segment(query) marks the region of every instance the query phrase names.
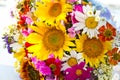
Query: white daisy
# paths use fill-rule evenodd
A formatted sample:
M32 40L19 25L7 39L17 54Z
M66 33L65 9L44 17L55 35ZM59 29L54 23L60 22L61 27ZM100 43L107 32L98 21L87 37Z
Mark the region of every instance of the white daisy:
M62 71L67 69L68 68L69 68L75 65L81 63L79 62L83 61L83 58L81 53L77 53L75 50L71 50L70 53L70 55L65 53L64 54L64 58L63 56L62 60L64 63L62 65L62 70L61 68Z
M84 33L88 33L86 34L90 37L88 38L97 37L97 34L99 34L98 29L106 22L102 20L104 19L100 19L99 14L100 16L100 11L99 10L95 10L95 8L89 5L86 6L83 6L83 13L79 11L75 11L75 18L78 22L74 24L73 25L74 29L75 27L75 31L79 31L79 30L83 29L83 33L82 31L83 35Z

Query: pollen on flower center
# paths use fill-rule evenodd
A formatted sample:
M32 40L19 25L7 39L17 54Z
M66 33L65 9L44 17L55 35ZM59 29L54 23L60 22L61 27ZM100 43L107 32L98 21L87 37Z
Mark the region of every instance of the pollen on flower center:
M106 29L104 33L105 36L107 37L111 37L112 35L112 31L110 29Z
M92 29L96 28L98 24L98 23L95 19L95 17L89 17L85 20L85 24L87 28Z
M82 74L82 70L78 69L76 71L76 75L79 76Z
M94 58L99 56L103 51L103 45L100 40L93 38L94 39L89 39L85 40L83 47L83 50L84 54L91 58Z
M120 54L116 53L113 55L113 59L116 60L120 60Z
M70 58L69 58L67 62L70 67L71 65L71 67L77 64L77 59L73 57L72 57Z
M55 64L50 64L50 69L51 67L52 71L55 71L57 68Z
M62 7L60 3L54 3L50 8L48 12L50 16L55 17L56 17L61 13Z
M45 33L45 34L43 38L43 43L46 49L52 51L57 51L62 47L63 47L65 39L64 33L60 30L58 30L54 28L50 29Z

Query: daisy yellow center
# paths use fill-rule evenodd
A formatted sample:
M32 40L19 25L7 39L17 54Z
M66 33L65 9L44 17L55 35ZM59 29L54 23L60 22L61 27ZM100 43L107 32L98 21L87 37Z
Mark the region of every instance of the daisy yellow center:
M111 37L112 35L112 31L110 29L106 29L104 33L104 36L107 37Z
M61 48L63 47L65 39L64 33L60 30L58 30L54 28L50 29L45 33L45 34L43 38L43 43L46 49L52 51L57 51Z
M51 67L52 71L55 71L57 68L55 64L50 64L50 69Z
M62 8L61 4L59 3L54 3L50 8L48 14L49 12L49 15L53 17L58 17L56 16L60 15Z
M113 55L113 59L116 60L120 60L120 54L116 53Z
M78 69L76 71L76 75L79 76L82 74L82 70Z
M95 17L89 17L85 20L85 24L87 28L92 29L96 28L98 24L98 23L95 19Z
M70 67L71 65L71 67L77 64L77 59L73 57L72 57L70 58L69 58L67 62Z
M90 58L94 58L99 56L99 54L100 56L103 51L103 45L100 40L93 38L94 39L89 39L85 40L84 45L83 43L83 48L84 54L88 56Z

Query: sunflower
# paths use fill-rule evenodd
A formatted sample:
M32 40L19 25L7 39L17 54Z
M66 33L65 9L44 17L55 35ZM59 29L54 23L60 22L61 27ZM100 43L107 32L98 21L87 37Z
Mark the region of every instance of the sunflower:
M27 48L28 50L28 52L32 52L34 57L35 55L38 59L43 60L47 59L50 54L52 53L56 56L54 57L57 57L61 59L63 56L63 51L66 50L64 51L69 51L72 49L68 46L75 46L75 45L72 41L71 43L71 38L69 38L69 37L66 33L65 27L63 25L59 24L53 26L49 26L43 23L38 22L34 23L38 26L37 27L35 26L31 26L31 28L36 32L31 33L26 39L26 41L33 45Z
M37 3L36 10L34 13L36 16L37 17L42 21L46 21L45 22L52 25L53 23L54 25L56 21L57 22L61 20L65 20L66 16L66 14L72 10L72 6L66 3L66 0L41 0L41 2L37 2L36 5Z
M21 62L20 66L20 70L19 73L20 71L20 76L22 80L44 80L44 79L36 69L35 69L30 61L30 59L23 59Z
M106 57L105 54L108 50L110 50L112 46L111 47L111 42L108 41L104 42L100 41L99 39L93 38L92 39L88 38L89 37L85 34L82 35L78 37L81 39L77 39L76 42L77 51L79 52L83 52L82 53L83 58L86 60L86 63L89 63L90 66L95 67L93 66L98 67L99 63L102 62L104 63L105 62L104 57Z

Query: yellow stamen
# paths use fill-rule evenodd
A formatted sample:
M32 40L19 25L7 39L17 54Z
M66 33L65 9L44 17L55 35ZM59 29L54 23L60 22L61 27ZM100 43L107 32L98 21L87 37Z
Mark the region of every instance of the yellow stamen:
M86 27L90 29L93 29L97 27L98 23L95 19L95 17L88 17L85 21Z
M71 67L77 64L77 62L76 58L72 57L70 58L69 58L67 62L70 67L71 65Z
M82 70L78 69L76 71L76 75L79 76L82 74Z
M50 69L51 67L52 71L55 71L57 68L55 64L50 64Z

